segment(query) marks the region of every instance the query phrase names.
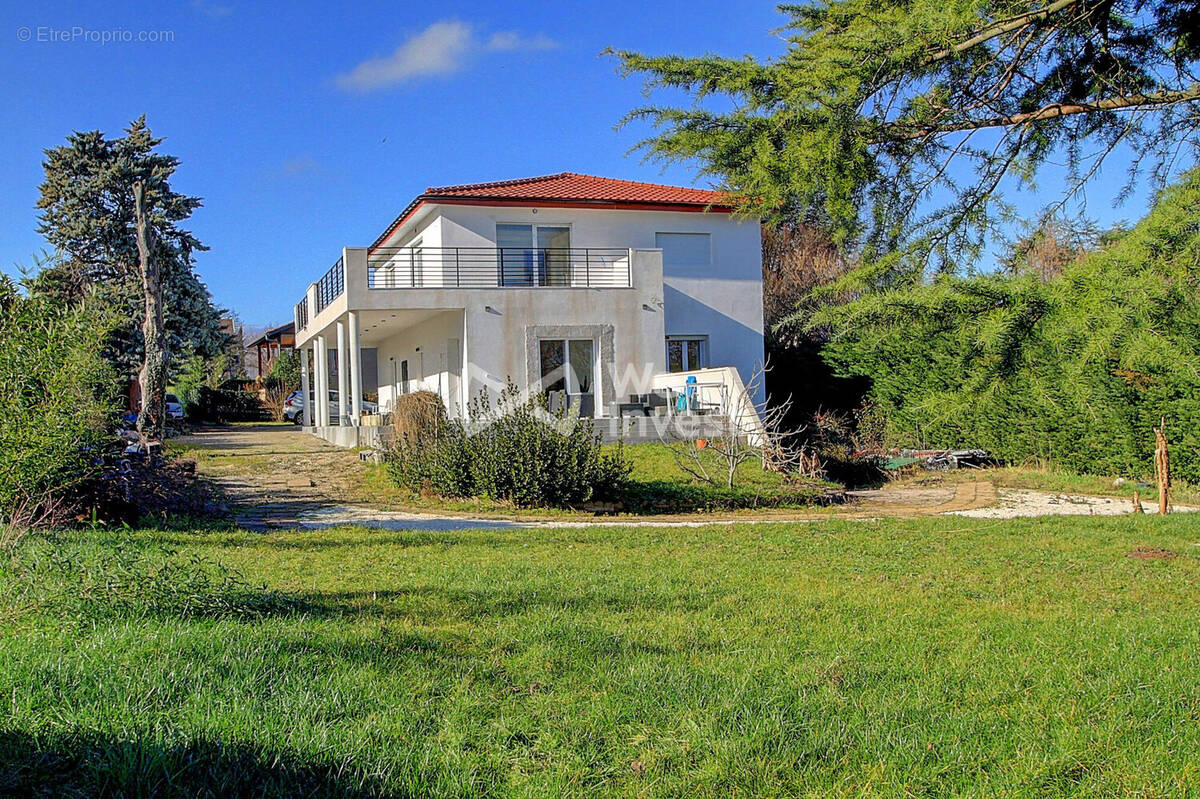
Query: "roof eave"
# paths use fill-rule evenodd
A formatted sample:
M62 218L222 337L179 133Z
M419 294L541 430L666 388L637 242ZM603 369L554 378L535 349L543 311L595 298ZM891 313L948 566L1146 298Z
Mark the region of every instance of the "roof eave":
M369 247L369 252L375 251L394 235L422 206L427 204L517 207L600 208L609 208L617 210L656 210L660 211L733 213L736 209L733 205L714 203L693 203L584 199L570 199L543 197L506 198L490 196L423 194L415 198Z

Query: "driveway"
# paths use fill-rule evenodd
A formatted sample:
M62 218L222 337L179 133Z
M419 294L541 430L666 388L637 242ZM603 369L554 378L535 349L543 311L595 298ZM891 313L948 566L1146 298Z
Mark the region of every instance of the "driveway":
M235 521L248 529L293 528L302 526L306 514L353 502L362 495L366 466L355 452L333 446L291 425L265 424L204 427L191 434L170 440L172 449L196 460L197 472L217 485L229 502Z

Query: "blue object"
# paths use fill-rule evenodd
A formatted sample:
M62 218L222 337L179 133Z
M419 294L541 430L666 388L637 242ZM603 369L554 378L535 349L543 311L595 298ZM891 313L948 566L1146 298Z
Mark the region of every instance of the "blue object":
M686 407L694 409L695 407L695 395L697 379L695 375L689 375L686 380Z

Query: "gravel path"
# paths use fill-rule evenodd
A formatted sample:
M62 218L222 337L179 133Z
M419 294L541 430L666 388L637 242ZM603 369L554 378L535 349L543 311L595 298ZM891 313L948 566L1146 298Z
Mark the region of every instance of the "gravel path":
M184 455L195 459L199 473L217 485L228 501L236 523L250 530L299 528L305 514L354 501L361 495L360 487L366 468L355 452L333 446L292 426L256 425L201 428L191 435L172 439L172 445L185 450Z

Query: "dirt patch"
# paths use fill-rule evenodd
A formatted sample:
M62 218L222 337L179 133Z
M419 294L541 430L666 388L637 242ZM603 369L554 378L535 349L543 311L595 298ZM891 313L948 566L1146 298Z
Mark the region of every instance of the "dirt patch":
M197 471L219 489L229 505L234 520L250 529L289 528L297 526L299 515L307 511L360 499L366 467L355 452L335 447L290 425L256 425L248 426L199 428L191 435L173 439L171 443L186 450L188 456L195 460Z
M975 518L1005 519L1059 515L1117 516L1133 513L1132 499L1120 497L1104 497L1058 493L1020 489L1000 489L998 502L989 506L950 511L956 515ZM1173 512L1194 512L1196 508L1184 506L1175 506ZM1143 512L1149 514L1157 509L1146 502L1142 502Z
M996 502L998 497L995 485L987 480L951 483L937 476L909 483L889 485L880 490L858 491L847 492L847 496L863 510L890 516L896 515L907 516L946 514L987 507Z
M1142 560L1171 560L1178 557L1178 553L1168 549L1146 546L1138 546L1131 552L1127 554L1127 557Z

